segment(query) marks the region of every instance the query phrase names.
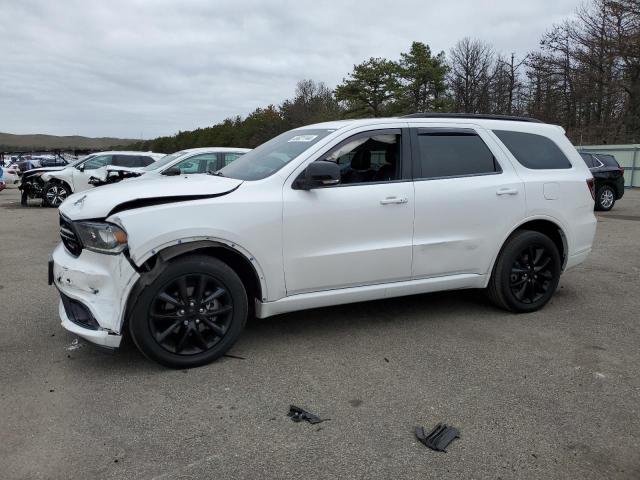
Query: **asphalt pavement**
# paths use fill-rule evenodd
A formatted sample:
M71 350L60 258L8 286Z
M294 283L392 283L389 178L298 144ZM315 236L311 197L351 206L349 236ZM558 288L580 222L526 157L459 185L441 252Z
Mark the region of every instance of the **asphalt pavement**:
M462 291L415 296L299 312L251 322L230 353L238 358L227 357L205 367L184 371L168 370L145 359L129 341L116 354L103 353L63 330L59 324L57 290L47 285L47 258L58 241L58 211L37 206L21 207L16 189L0 192L0 478L13 479L340 478L412 478L565 479L640 478L640 191L628 191L612 212L600 214L594 251L586 263L562 276L558 292L542 311L519 316L493 308L478 291ZM462 434L445 453L432 452L416 440L412 430L419 425L430 428L441 421L458 428ZM292 422L286 413L292 403L330 420L315 425Z

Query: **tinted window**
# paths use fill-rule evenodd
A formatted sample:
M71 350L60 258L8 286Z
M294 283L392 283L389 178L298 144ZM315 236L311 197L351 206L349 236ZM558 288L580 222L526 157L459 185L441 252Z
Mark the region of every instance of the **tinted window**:
M440 129L418 129L418 144L421 173L420 178L434 178L473 175L492 173L501 171L492 153L483 141L473 130L463 129L450 130Z
M144 167L152 164L155 163L153 158L152 157L144 156L139 156L138 159L138 166L140 167Z
M392 181L399 179L400 155L400 133L382 132L355 136L343 142L321 159L338 163L341 171L341 184L356 184L360 183Z
M551 140L545 136L534 134L509 131L495 130L493 131L516 159L521 164L527 168L534 169L558 169L571 168L571 164L567 158L557 145Z
M600 162L607 166L614 167L619 167L618 163L613 155L605 154L595 154L595 155Z
M592 168L595 166L594 160L591 154L585 153L580 153L580 154L584 161L587 166L587 167Z

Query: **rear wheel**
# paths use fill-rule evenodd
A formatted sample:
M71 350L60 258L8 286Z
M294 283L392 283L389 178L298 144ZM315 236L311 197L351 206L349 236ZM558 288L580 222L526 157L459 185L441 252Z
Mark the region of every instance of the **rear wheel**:
M246 323L248 308L247 294L239 277L229 266L215 258L204 256L191 256L171 262L152 284L143 290L129 323L131 335L138 348L149 358L171 368L188 368L207 364L221 356L235 343Z
M57 208L71 193L71 192L68 186L62 183L56 182L50 182L45 185L43 192L43 202L45 206Z
M612 187L604 185L600 188L597 193L596 200L596 210L603 211L608 211L612 209L615 203L616 196L615 192Z
M500 253L487 289L490 298L497 306L513 312L531 312L542 308L550 299L557 287L561 271L561 259L558 249L552 240L544 234L534 231L522 230L516 232L510 237Z

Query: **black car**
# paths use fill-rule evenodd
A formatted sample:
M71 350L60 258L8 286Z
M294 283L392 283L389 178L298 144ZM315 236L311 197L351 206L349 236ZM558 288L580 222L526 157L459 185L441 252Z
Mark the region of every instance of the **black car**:
M624 168L620 166L613 155L607 154L581 152L580 154L589 168L595 180L595 210L608 211L612 209L616 201L622 198L624 194Z

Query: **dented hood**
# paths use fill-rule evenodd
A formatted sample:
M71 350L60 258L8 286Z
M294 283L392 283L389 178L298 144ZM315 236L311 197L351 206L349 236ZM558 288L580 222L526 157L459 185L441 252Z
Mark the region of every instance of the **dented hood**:
M66 199L59 208L61 214L72 220L93 219L103 219L119 211L146 207L156 204L163 204L175 202L212 198L226 194L236 189L243 182L240 180L201 174L176 176L147 175L113 184L98 187L94 189L73 194Z

